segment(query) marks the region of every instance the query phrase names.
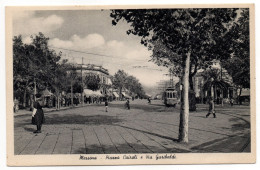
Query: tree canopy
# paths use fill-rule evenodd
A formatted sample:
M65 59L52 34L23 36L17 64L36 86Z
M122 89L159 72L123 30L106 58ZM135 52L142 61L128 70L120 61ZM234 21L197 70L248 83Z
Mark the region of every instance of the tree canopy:
M140 9L112 10L111 15L112 19L112 24L116 25L120 20L124 20L130 24L130 28L127 30L127 34L133 34L141 37L141 43L149 49L153 51L152 59L159 64L168 65L176 65L183 69L181 79L183 86L183 98L180 111L180 124L179 141L184 142L188 142L188 128L189 106L188 96L189 86L189 79L190 75L196 73L196 69L198 66L202 66L214 59L219 59L228 56L230 52L229 48L225 47L228 42L221 41L223 37L229 30L227 26L233 22L237 15L237 9L231 8L191 8L187 9Z
M242 9L240 15L241 15L238 19L238 21L234 23L232 27L231 26L230 31L224 38L224 40L229 42L229 45L233 52L231 57L227 59L222 61L223 66L228 72L231 76L233 80L234 83L242 88L250 88L250 54L249 21L249 9Z
M131 75L129 75L123 70L118 70L113 77L112 82L113 87L119 90L119 94L121 99L122 97L122 89L125 88L132 94L130 95L136 95L140 97L144 97L145 95L145 93L143 89L142 85L137 78Z
M61 53L57 54L52 50L48 49L48 39L42 33L38 33L40 34L31 37L33 43L27 44L22 43L22 35L14 36L13 41L13 67L14 87L14 91L23 91L25 96L27 92L31 93L33 88L34 83L35 81L38 89L42 90L48 86L51 86L54 75L57 70L57 64L60 59Z
M84 82L88 89L90 89L94 91L98 90L100 87L101 80L100 79L98 75L91 73L90 73L86 75Z

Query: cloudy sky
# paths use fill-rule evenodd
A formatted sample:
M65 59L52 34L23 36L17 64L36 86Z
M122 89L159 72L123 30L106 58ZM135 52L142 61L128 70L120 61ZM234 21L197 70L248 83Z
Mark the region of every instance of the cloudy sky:
M21 34L25 43L30 43L30 35L34 35L41 31L44 35L50 38L49 46L58 52L58 51L62 51L63 55L62 57L67 59L71 62L81 63L81 58L82 56L85 64L94 64L101 65L110 71L108 72L112 75L119 69L125 70L128 74L133 75L138 78L143 85L149 87L155 87L157 81L170 79L166 76L168 68L159 67L151 62L147 62L150 58L150 52L145 47L140 44L140 37L125 34L129 26L126 22L120 22L116 27L111 25L110 11L106 10L100 11L102 10L67 10L65 11L59 10L40 11L17 11L13 16L13 31L14 35ZM92 54L102 54L101 56Z

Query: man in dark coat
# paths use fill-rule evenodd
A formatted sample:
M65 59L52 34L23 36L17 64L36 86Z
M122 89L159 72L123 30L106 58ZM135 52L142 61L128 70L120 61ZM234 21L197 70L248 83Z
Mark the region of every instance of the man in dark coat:
M126 107L129 111L130 109L130 103L129 99L127 99L126 103Z
M33 132L36 133L41 133L41 127L44 122L45 124L45 119L41 104L39 103L40 99L38 98L33 104L34 109L37 109L35 114L33 114L32 120L32 124L36 125L37 129L37 130ZM35 96L38 97L40 96Z

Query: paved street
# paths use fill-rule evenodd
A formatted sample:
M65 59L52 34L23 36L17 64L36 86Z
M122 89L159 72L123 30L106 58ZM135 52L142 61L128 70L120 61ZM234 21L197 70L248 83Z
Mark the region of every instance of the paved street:
M179 108L168 108L164 106L160 100L152 100L152 104L148 105L146 100L136 100L130 102L131 106L131 110L125 110L123 101L116 101L109 103L108 112L105 112L104 104L100 105L97 104L58 111L45 112L46 122L43 126L41 134L34 134L35 126L30 124L31 120L31 113L28 111L20 111L14 115L15 124L14 140L15 154L80 154L87 153L85 154L134 153L169 153L204 152L250 152L250 106L233 106L225 105L224 107L216 106L217 116L216 120L212 115L208 118L204 118L208 109L207 105L197 104L197 112L190 112L189 133L189 144L181 144L176 141L178 137L179 115Z

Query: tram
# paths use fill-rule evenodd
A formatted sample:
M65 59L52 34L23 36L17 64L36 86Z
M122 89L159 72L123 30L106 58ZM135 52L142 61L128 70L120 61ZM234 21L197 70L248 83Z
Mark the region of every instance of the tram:
M168 107L172 106L175 107L176 105L177 103L178 105L178 100L177 95L178 97L177 91L172 87L168 87L163 93L163 98L164 104Z

